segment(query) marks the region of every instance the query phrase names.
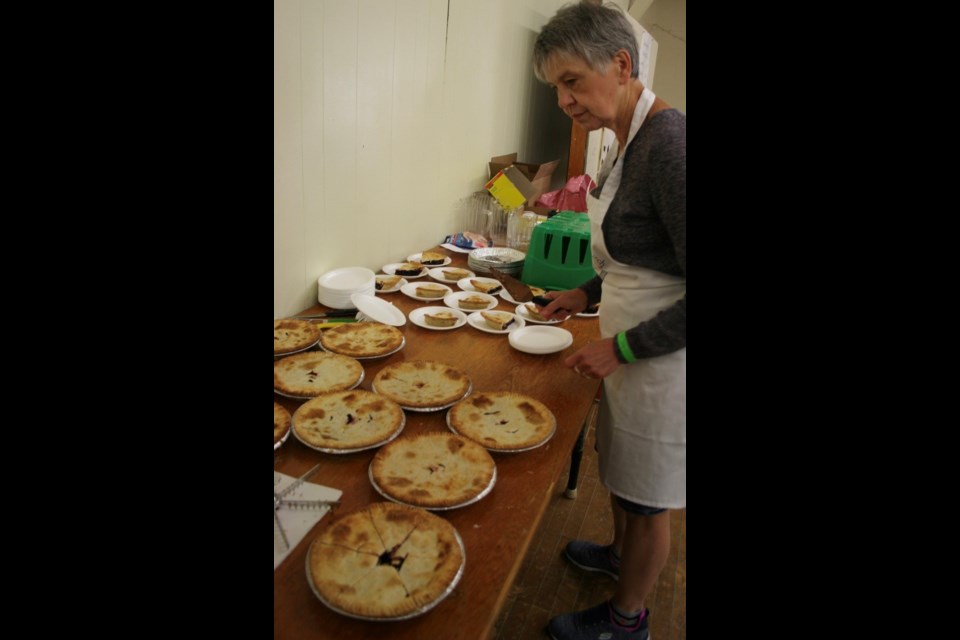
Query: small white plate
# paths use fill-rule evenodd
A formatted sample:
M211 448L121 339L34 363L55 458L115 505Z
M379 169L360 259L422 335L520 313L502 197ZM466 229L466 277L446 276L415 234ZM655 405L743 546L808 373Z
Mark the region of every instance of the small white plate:
M486 332L496 334L507 334L522 328L526 325L523 318L508 312L497 311L496 313L505 313L514 317L514 322L508 326L506 330L496 330L491 328L484 319L479 311L467 316L467 322L476 329Z
M597 306L596 310L592 312L588 313L589 312L581 312L577 314L576 315L580 317L586 317L590 318L599 316L599 306Z
M488 304L484 309L465 309L470 312L488 310L495 308L499 301L493 296L477 292L469 291L461 291L451 293L445 296L443 300L445 304L452 308L460 310L462 309L459 305L459 300L463 298L474 296L478 296L487 300Z
M524 318L527 321L533 323L548 325L559 324L565 320L552 320L548 321L535 319L529 313L525 306L527 304L533 304L531 303L524 303L518 305L516 309L517 314Z
M523 352L537 355L554 353L564 350L573 343L573 335L568 331L557 327L539 326L531 326L520 329L509 334L509 342L512 347Z
M423 307L410 311L409 318L412 323L423 328L434 330L446 330L455 329L460 327L467 323L467 315L460 311L446 307L435 306L431 307ZM436 314L442 312L449 312L458 317L454 325L447 327L434 326L427 323L425 317L428 314Z
M401 278L397 285L395 287L387 289L381 289L377 290L375 287L375 294L382 294L391 293L395 292L400 291L401 287L407 284L408 282L405 278ZM377 281L380 281L384 274L376 276Z
M436 286L442 287L447 290L441 297L424 297L417 294L416 289L418 285L415 283L409 283L400 288L401 292L409 297L419 301L426 301L439 302L444 296L448 295L452 292L451 288L445 285L433 285Z
M404 314L390 302L377 298L373 295L353 294L350 300L358 311L371 320L396 327L403 326L406 322L406 318Z
M472 278L465 278L457 282L457 284L460 289L465 291L478 292L478 290L471 284L470 280L476 280L488 284L501 284L496 279L485 277L474 277ZM487 294L491 296L496 294Z
M429 269L429 277L444 283L451 283L458 282L460 279L452 279L446 278L444 274L445 268L441 267ZM472 271L465 269L459 269L469 274L467 277L474 277L476 274Z
M407 257L407 261L414 262L421 262L422 253L417 253L411 255ZM449 256L445 256L442 264L438 265L426 265L424 266L431 267L445 266L451 264L452 260Z
M513 304L521 304L511 296L508 290L504 287L499 293L500 297L504 300ZM544 290L545 292L548 290Z
M392 263L383 266L382 270L385 274L392 275L396 275L396 269L404 263ZM419 275L405 275L402 277L412 279L424 277L430 270L426 267L422 267Z

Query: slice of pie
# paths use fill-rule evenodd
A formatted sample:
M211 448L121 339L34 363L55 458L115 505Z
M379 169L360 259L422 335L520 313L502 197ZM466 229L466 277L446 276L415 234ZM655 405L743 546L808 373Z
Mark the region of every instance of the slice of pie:
M530 302L523 305L525 310L530 317L536 320L544 322L550 322L547 318L540 314L535 303Z
M442 265L445 261L445 256L437 252L426 251L428 252L422 252L420 260L421 264L431 266Z
M425 284L423 285L419 285L415 287L416 294L421 297L428 298L442 298L449 290L439 285L431 284Z
M528 396L511 392L483 392L475 394L453 406L448 413L448 423L455 432L476 441L489 449L506 451L527 449L543 444L552 436L556 426L556 419L550 410L542 403Z
M442 269L441 272L444 278L448 280L457 281L463 278L469 277L472 274L469 271L461 269L451 268L453 269Z
M332 352L353 357L375 357L392 353L399 349L403 343L403 334L395 327L375 322L359 322L357 323L347 323L327 330L320 336L320 343L323 348Z
M306 402L295 411L292 418L293 431L297 438L309 446L323 449L340 450L355 450L375 446L389 439L401 430L406 420L402 408L394 402L380 395L361 389L323 394Z
M425 508L447 508L464 505L481 495L494 481L496 465L486 449L472 440L447 432L426 432L418 435L399 438L381 448L371 462L370 473L374 483L388 497L404 503Z
M416 276L421 274L423 269L423 264L416 262L407 262L399 265L395 268L394 274L402 276Z
M502 331L508 328L510 324L515 323L515 317L512 313L498 312L493 312L481 311L481 315L488 327L494 330Z
M424 320L429 326L446 327L450 327L456 324L459 318L451 312L443 311L434 314L424 313Z
M465 561L465 555L459 535L449 522L424 510L404 505L384 502L373 504L329 522L310 547L307 560L308 580L320 599L336 610L349 615L368 618L391 619L410 617L426 612L445 598L459 582Z
M395 288L399 283L402 278L396 275L394 276L377 276L375 279L375 290L390 290Z
M475 279L471 279L470 283L477 291L491 295L499 292L504 287L499 283L491 283L485 282Z
M308 321L295 319L280 319L275 321L275 355L293 352L305 349L315 344L320 337L321 330Z
M462 308L472 310L485 309L490 305L490 301L486 298L479 295L472 295L463 297L458 300L458 305Z
M463 372L443 363L428 361L411 361L391 364L384 367L375 377L372 384L373 390L406 408L423 409L439 408L451 404L464 397L470 389L470 380Z
M364 369L356 359L334 353L319 351L312 351L285 357L274 363L274 377L275 389L281 393L299 397L314 397L322 393L345 390L355 387L364 377Z
M287 409L275 401L274 406L274 418L275 420L274 427L275 449L289 430L291 425L291 417Z

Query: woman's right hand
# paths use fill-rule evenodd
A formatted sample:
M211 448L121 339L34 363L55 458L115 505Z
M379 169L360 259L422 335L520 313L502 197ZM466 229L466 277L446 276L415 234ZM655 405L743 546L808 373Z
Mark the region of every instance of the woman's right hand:
M580 312L586 309L588 300L586 292L579 288L563 291L550 291L542 296L551 300L549 304L541 308L540 313L549 320L561 320Z

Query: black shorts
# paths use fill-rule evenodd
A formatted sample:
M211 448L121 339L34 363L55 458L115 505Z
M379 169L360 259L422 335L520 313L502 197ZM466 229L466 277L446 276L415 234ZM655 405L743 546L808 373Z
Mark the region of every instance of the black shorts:
M619 505L628 513L638 515L656 515L665 511L665 508L658 508L650 507L629 501L619 496L614 495Z

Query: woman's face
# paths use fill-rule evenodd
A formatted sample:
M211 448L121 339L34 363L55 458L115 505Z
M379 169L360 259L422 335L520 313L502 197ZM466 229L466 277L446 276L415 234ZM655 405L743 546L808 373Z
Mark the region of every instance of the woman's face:
M611 126L617 113L617 96L620 85L621 65L616 57L607 64L606 72L600 73L590 68L582 58L560 54L556 54L548 60L546 67L546 76L549 86L557 91L558 106L570 117L589 131Z

